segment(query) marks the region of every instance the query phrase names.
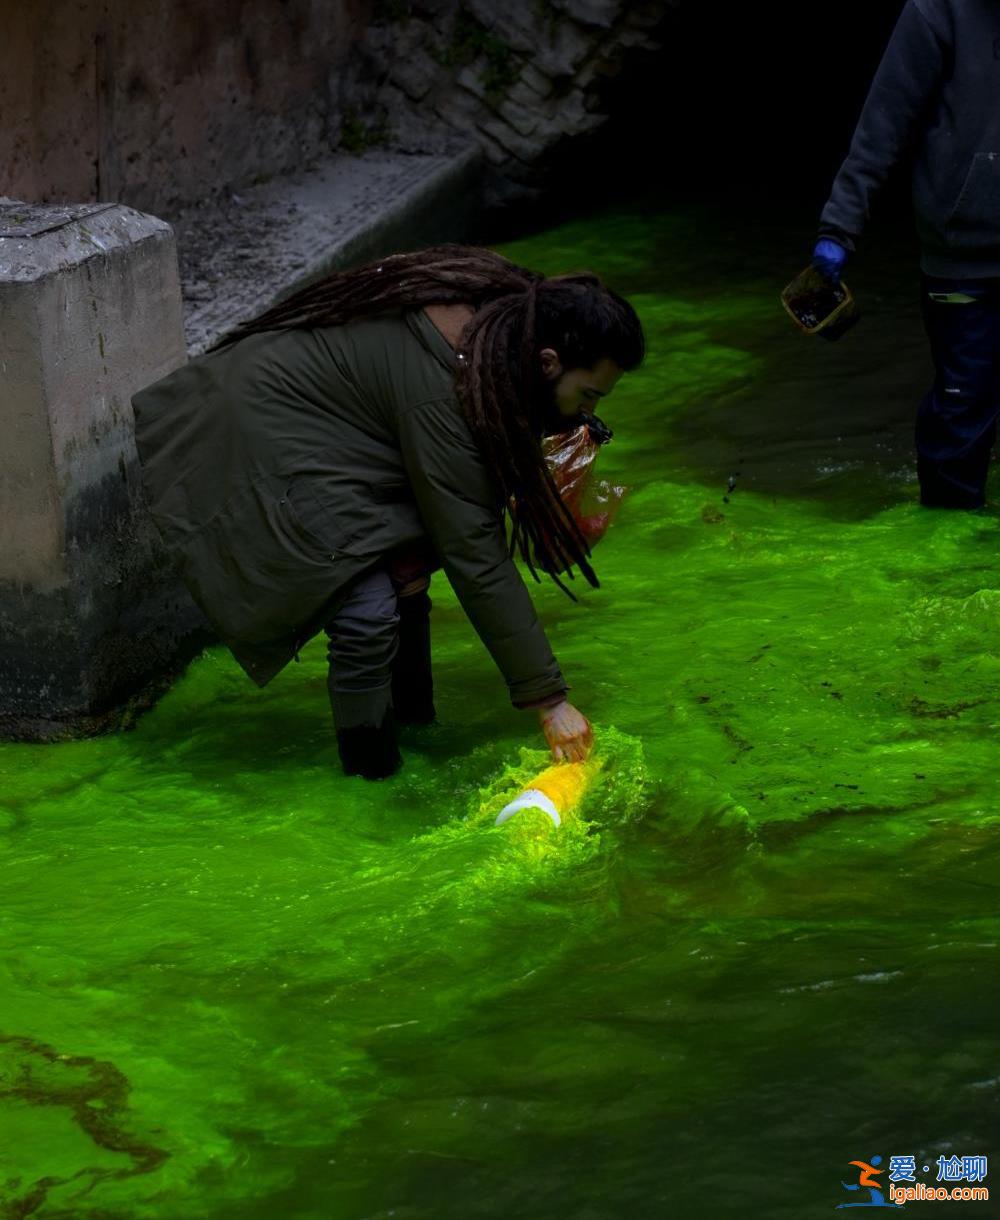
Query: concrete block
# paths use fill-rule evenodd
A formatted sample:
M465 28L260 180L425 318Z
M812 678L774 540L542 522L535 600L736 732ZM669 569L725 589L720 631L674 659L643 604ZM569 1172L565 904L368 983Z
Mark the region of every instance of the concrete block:
M586 95L580 89L575 89L562 98L546 103L545 112L540 118L535 135L540 147L550 147L565 138L586 134L596 130L604 124L604 116L588 112Z
M510 160L510 154L490 136L478 128L477 135L480 146L482 149L487 167L498 167L506 165ZM490 195L483 194L488 206L495 206L495 193L490 182L483 184ZM487 177L496 177L488 174Z
M441 77L441 67L424 49L418 48L407 55L397 54L392 64L391 79L413 101L421 101Z
M479 130L498 144L512 157L525 163L531 163L539 150L538 140L522 138L512 127L498 119L488 117L477 124Z
M538 70L533 64L527 63L522 66L520 80L542 98L548 97L551 93L553 88L551 79Z
M508 100L530 108L536 108L541 101L551 93L551 83L546 80L544 90L540 91L529 84L522 73L522 76L507 93Z
M622 14L624 7L621 0L550 0L554 8L564 13L566 17L582 25L596 27L602 29L611 29Z
M485 100L487 96L487 90L482 78L482 71L481 66L467 66L461 70L456 79L456 86L480 100Z
M528 107L522 105L510 98L501 103L498 109L499 116L512 127L523 137L531 137L538 125L538 106Z
M533 61L536 68L549 78L567 78L575 76L579 69L598 47L593 36L570 22L562 22L553 28L551 39L541 42L536 49Z
M168 224L121 206L41 207L0 199L0 432L5 442L0 451L0 738L49 741L117 727L208 639L203 621L164 557L157 533L145 513L134 443L130 396L186 359L174 238Z
M489 33L512 51L533 58L538 52L540 40L545 37L550 24L539 10L538 0L510 0L502 5L495 4L495 0L465 0L465 6Z

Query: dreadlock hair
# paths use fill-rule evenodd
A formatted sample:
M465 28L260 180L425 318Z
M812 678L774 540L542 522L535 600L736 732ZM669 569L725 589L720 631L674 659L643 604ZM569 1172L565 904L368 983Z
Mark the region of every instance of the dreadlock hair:
M590 548L558 492L541 449L544 409L552 393L542 376L538 353L548 347L556 351L564 369L590 368L606 357L628 372L639 364L645 352L641 325L632 307L590 273L546 278L484 248L444 245L385 258L355 269L333 274L294 294L224 338L214 348L223 348L249 335L267 331L335 326L357 319L434 304L470 304L475 312L462 332L456 378L457 396L474 438L497 483L498 500L510 522L510 553L519 550L537 582L536 564L570 595L556 573L574 578L574 565L595 588L600 584L589 562Z

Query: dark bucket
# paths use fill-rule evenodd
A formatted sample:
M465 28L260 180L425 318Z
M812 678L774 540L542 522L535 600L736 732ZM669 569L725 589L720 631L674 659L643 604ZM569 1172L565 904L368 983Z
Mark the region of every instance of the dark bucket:
M808 266L781 292L782 305L798 327L807 335L818 336L831 341L837 340L860 319L860 310L848 287L842 282L835 288L812 266Z

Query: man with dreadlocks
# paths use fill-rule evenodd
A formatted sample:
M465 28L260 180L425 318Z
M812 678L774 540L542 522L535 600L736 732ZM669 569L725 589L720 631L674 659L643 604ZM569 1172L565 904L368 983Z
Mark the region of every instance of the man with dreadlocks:
M567 688L512 558L518 549L531 568L572 577L574 566L596 587L587 542L559 495L542 453L542 436L582 425L595 403L644 355L642 329L632 308L591 274L543 278L485 249L447 246L387 258L379 263L330 276L283 302L135 398L137 442L152 515L195 600L251 678L263 686L321 629L329 636L329 692L344 771L380 779L399 768L396 723L433 720L429 641L429 570L442 565L462 605L505 678L515 707L536 708L555 761L583 759L591 746L591 725L566 699Z

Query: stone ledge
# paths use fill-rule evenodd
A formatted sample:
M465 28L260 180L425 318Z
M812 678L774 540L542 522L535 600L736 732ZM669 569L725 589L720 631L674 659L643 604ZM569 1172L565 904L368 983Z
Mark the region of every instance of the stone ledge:
M185 337L190 355L198 355L242 322L258 315L279 300L331 271L391 252L442 241L460 241L469 237L481 202L482 150L476 145L463 145L456 151L436 155L372 152L357 156L342 155L292 178L277 179L230 197L229 204L189 209L173 220L178 239L185 310Z

